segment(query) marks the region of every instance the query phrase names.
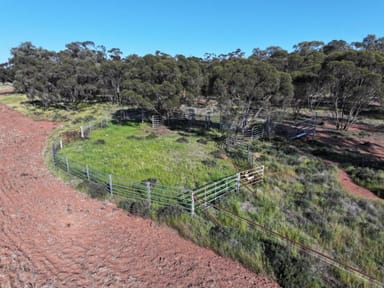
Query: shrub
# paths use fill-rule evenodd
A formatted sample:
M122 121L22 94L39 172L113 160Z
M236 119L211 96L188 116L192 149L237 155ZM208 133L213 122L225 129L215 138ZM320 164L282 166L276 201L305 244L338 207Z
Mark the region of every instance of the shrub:
M203 138L199 138L197 141L198 143L206 145L208 142L207 140Z
M106 191L104 184L103 184L91 182L88 185L88 191L89 195L93 198L99 199L103 199L109 194L108 191Z
M283 287L317 287L321 285L320 280L315 278L310 268L312 266L308 259L305 258L299 254L297 256L293 256L287 248L279 244L271 242L270 240L264 240L264 251L271 268L272 268L275 275L279 284Z
M212 152L213 157L217 158L218 159L224 159L224 160L228 159L228 158L225 152L220 150L215 150L217 151Z
M171 205L173 206L168 206L160 208L157 213L157 216L159 220L164 220L168 217L176 218L180 216L183 212L183 210L181 207Z
M188 143L189 142L187 138L185 137L181 137L177 139L176 142L181 143Z
M158 134L157 136L154 132L152 132L145 137L145 138L149 140L151 139L155 139L158 138Z
M217 164L214 160L206 159L207 160L202 160L202 162L205 166L209 167L213 167L217 166Z
M97 145L102 145L106 144L106 141L103 139L96 139L98 140L94 141L94 144Z
M135 215L143 217L148 217L149 215L149 205L148 201L144 200L136 200L126 199L119 202L118 207L125 210L129 213Z

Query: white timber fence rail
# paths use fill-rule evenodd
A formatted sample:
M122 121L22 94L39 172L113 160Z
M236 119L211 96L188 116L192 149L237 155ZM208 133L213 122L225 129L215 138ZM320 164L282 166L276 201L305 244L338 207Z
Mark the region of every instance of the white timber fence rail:
M199 210L208 208L210 204L215 202L230 193L234 193L238 191L242 185L254 185L262 180L264 176L264 167L262 166L243 171L208 184L193 190L182 187L168 186L153 182L151 179L140 181L130 179L114 175L97 170L84 163L80 163L70 159L60 151L67 141L71 141L83 139L87 139L92 131L96 129L108 127L110 121L102 120L96 124L92 123L83 126L75 133L69 134L78 136L74 138L68 137L64 141L62 137L52 145L52 159L55 166L67 173L78 178L93 184L97 184L97 188L116 199L123 200L128 199L136 201L145 201L150 205L154 204L161 207L170 206L175 206L179 207L193 215Z

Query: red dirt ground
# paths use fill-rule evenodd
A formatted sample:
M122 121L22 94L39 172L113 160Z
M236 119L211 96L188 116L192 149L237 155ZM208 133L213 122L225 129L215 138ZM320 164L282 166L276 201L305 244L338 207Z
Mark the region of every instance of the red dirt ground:
M169 228L159 226L150 220L129 216L113 204L94 200L74 191L70 186L55 178L44 165L42 153L48 134L56 125L48 122L36 122L0 104L0 287L200 287L280 287L275 283L265 277L256 275L233 261L220 257L210 250L199 247L181 237Z
M373 193L369 190L355 184L344 170L340 169L339 174L339 181L345 190L350 193L354 195L362 198L381 201L384 201Z
M348 131L351 134L347 137L331 132L335 132L334 127L331 123L325 122L323 126L318 126L316 130L316 139L321 142L333 145L336 149L341 150L348 148L353 148L354 150L362 155L372 156L384 162L384 125L379 125L375 127L364 124L353 124ZM356 196L363 198L374 200L384 201L369 190L355 184L349 176L344 170L340 169L339 176L339 181L346 191Z

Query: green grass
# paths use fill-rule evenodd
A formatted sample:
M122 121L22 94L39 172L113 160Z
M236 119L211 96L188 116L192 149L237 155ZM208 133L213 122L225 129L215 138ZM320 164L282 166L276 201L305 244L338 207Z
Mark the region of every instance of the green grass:
M61 152L70 159L86 164L93 168L103 172L139 181L155 177L161 184L194 188L232 174L236 172L230 160L216 159L212 153L218 150L216 143L212 141L202 144L197 141L202 138L195 135L170 131L160 134L146 124L139 124L134 123L127 125L113 125L109 128L93 131L89 140L71 143L65 146Z
M262 155L260 159L266 167L265 183L253 191L241 189L239 193L223 199L219 204L233 213L254 221L315 249L323 251L334 258L364 271L373 276L380 281L384 281L384 252L382 248L384 241L384 205L378 202L356 198L345 193L337 180L337 168L301 151L287 143L275 142L256 143L254 148ZM332 267L273 238L219 212L207 211L204 218L199 224L182 220L169 220L168 224L180 231L181 234L205 246L209 246L220 254L237 260L256 272L262 272L273 276L282 287L374 287L357 276Z
M86 122L108 116L114 111L121 108L121 107L107 103L103 103L89 104L85 103L75 104L67 109L51 107L41 107L31 104L25 94L9 94L7 95L0 95L0 103L7 105L13 109L38 121L44 120L65 123L65 129L73 129L74 126L79 126L81 122Z

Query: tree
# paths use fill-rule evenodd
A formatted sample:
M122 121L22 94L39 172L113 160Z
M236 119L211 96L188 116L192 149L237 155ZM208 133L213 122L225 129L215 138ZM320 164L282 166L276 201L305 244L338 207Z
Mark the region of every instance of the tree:
M383 95L383 91L382 76L365 68L358 67L354 62L343 59L339 60L329 59L324 64L320 73L321 84L326 90L328 99L331 103L331 107L335 121L336 129L346 130L356 121L359 114L363 108L373 101L376 100Z
M253 109L260 111L264 109L269 112L274 105L283 103L282 99L286 99L292 95L292 87L290 77L288 74L278 72L272 65L262 62L257 62L252 59L231 59L221 63L221 65L216 66L216 75L214 85L215 91L219 98L221 109L232 116L233 123L238 127L243 128L247 125L247 121Z
M315 40L316 41L307 41L301 42L295 45L294 46L295 52L297 52L301 55L306 55L313 52L318 51L320 51L324 44L324 42Z
M323 50L324 53L328 55L329 54L336 52L344 52L352 49L351 46L346 41L342 40L333 40L328 43L329 44L324 45Z
M12 83L14 80L14 69L8 64L10 63L4 63L0 64L0 83Z
M182 93L181 74L175 58L171 57L164 53L157 51L156 55L146 55L142 58L135 55L127 58L126 60L129 65L125 74L125 79L122 84L123 94L124 98L133 103L138 107L152 110L160 114L168 116L171 112L179 107Z
M112 103L122 104L123 98L122 100L121 89L122 83L124 79L124 76L128 68L128 64L121 59L122 52L117 48L113 48L108 51L110 60L102 62L100 68L102 88L101 86L100 88L105 94L109 96Z

